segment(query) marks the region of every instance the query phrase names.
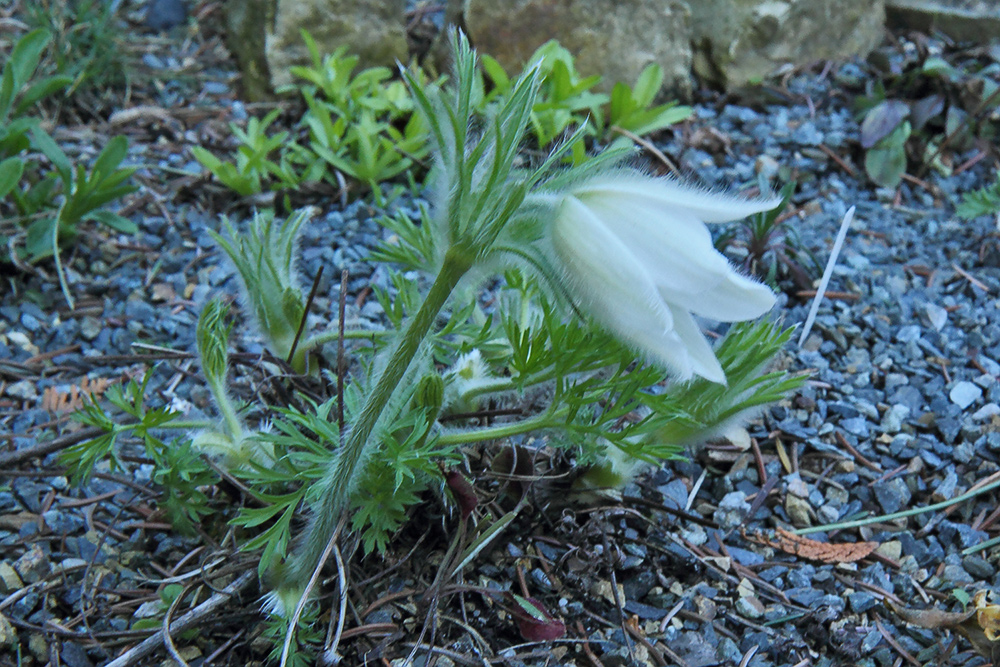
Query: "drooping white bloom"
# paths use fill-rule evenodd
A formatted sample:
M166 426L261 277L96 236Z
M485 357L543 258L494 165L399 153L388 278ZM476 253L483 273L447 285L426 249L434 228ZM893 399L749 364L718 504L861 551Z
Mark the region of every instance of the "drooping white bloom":
M767 286L737 273L724 256L715 249L705 223L736 220L777 206L781 199L746 199L695 189L673 181L632 172L620 172L580 183L567 190L551 223L549 241L560 270L576 302L619 339L633 346L650 361L660 364L684 380L695 374L714 382L725 383L725 375L711 348L691 314L726 322L744 321L761 316L775 304L775 296Z

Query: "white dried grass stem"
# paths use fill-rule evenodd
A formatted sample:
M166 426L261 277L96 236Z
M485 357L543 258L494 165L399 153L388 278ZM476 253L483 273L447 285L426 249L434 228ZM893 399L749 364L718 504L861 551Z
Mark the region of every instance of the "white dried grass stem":
M827 288L848 230L853 220L855 208L853 205L846 213L843 219L815 296L813 300L798 342L800 348L806 340L817 315L818 309Z

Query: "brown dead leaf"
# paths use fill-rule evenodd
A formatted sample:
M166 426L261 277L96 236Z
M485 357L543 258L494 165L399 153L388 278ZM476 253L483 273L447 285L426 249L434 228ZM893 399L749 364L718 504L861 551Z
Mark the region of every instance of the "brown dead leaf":
M751 534L744 533L745 538L756 543L775 548L781 551L807 559L828 563L847 563L857 561L869 555L879 546L877 542L866 542L833 544L821 542L796 535L783 529L777 529L772 537L763 533Z
M898 606L887 598L886 603L903 621L922 628L931 629L952 629L970 619L975 613L974 609L967 612L947 612L935 608L927 609L912 609Z
M64 413L74 411L82 407L85 398L97 401L111 385L112 381L105 378L93 378L83 377L78 384L71 385L68 391L61 391L55 387L48 387L44 390L42 400L42 409L55 413Z
M1000 664L1000 606L986 603L988 592L984 590L976 593L973 599L973 605L965 612L947 612L936 609L917 610L900 607L887 600L887 605L905 622L927 629L944 629L954 631L966 638L978 653L996 664Z

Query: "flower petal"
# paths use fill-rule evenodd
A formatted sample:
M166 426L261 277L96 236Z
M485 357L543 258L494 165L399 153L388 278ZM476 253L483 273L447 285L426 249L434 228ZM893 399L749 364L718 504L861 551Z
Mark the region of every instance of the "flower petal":
M691 376L691 362L682 341L673 331L673 316L668 306L660 297L644 266L589 208L573 196L567 196L552 228L552 244L560 258L566 280L571 282L576 299L601 325L615 334L619 339L635 348L648 359L685 379Z
M678 337L682 342L689 357L693 373L713 382L721 384L727 384L725 374L711 346L690 314L685 310L671 306L670 309L674 319L674 329Z
M707 226L685 211L662 207L651 207L642 202L591 195L581 199L643 265L657 286L662 290L692 293L699 293L720 283L731 269L727 259L715 250Z
M650 201L653 206L683 209L705 222L722 222L740 219L756 213L772 209L780 204L782 198L748 199L695 187L667 178L653 178L637 172L626 173L588 181L577 189L607 195L613 199Z
M704 317L723 322L734 322L754 319L768 312L775 304L776 298L772 290L766 285L741 275L734 270L730 269L724 280L708 289L698 293L687 293L661 290L661 296L668 302Z
M628 318L654 322L665 330L672 326L672 320L648 274L626 245L586 206L570 195L565 200L552 228L552 244L561 261L562 268L568 279L575 284L574 294L583 302L607 313L610 318L624 315Z

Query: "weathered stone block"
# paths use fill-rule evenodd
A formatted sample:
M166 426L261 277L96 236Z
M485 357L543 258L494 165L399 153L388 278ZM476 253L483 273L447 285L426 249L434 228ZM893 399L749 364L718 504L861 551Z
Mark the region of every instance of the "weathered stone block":
M256 99L266 96L275 89L294 82L289 70L293 66L310 64L311 60L301 35L301 29L307 30L315 40L321 53L331 53L341 46L346 46L348 53L360 57L360 67L393 66L396 61L406 62L408 58L405 24L405 0L242 0L225 3L226 21L230 48L237 57L244 77L244 87L249 96Z
M618 80L631 84L648 64L657 63L664 69L665 89L674 95L684 97L691 93L690 72L691 60L689 10L683 2L656 0L514 0L502 2L491 0L464 0L464 22L471 41L479 51L491 55L510 73L518 72L537 48L552 38L576 56L577 69L584 75L600 74L604 77L601 88L608 92Z
M1000 4L995 0L886 0L887 21L890 26L914 29L929 33L939 31L956 40L983 43L1000 39Z
M885 12L883 0L690 0L695 72L704 79L725 87L738 87L760 79L787 63L806 64L820 60L866 55L882 40Z

